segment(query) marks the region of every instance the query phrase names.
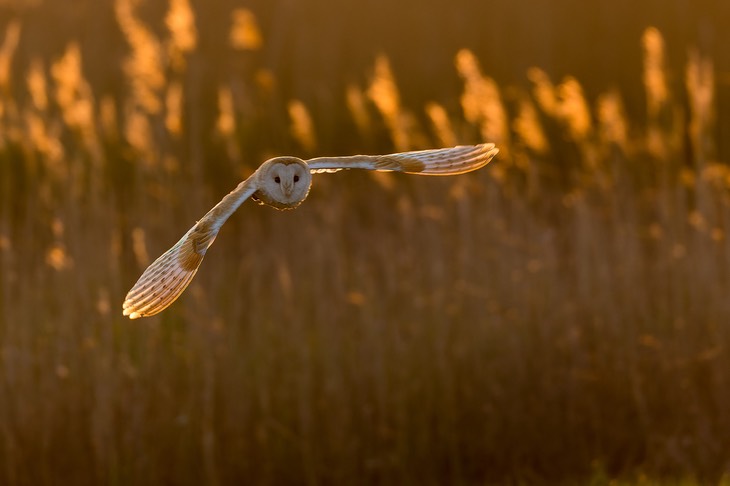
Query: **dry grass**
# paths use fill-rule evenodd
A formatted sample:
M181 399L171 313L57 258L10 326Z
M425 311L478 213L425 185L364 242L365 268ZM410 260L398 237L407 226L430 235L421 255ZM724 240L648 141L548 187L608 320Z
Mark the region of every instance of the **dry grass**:
M346 173L317 177L311 196L301 208L285 214L247 203L227 225L188 292L162 316L131 323L121 315L121 299L144 267L269 154L331 152L331 114L316 112L301 99L283 97L276 76L254 57L267 40L250 10L231 12L230 54L241 72L206 83L191 3L173 0L161 34L148 26L132 0L116 0L115 15L129 48L121 65L125 86L114 93L92 85L79 43L71 41L57 58L19 57L16 48L23 23L10 23L0 48L0 482L4 484L229 484L350 483L417 484L579 481L590 477L598 485L620 475L650 485L647 477L715 481L730 472L730 298L730 171L715 141L715 87L712 60L694 51L687 57L685 79L667 78L661 33L651 28L644 35L647 121L628 120L619 89L588 100L578 78L555 83L538 67L527 73L532 89L502 88L484 73L472 51L456 52L454 76L463 80L463 93L407 109L387 56L374 58L372 80L341 92L342 123L352 127L352 151L378 152L455 142L500 141L503 155L481 172L449 179Z

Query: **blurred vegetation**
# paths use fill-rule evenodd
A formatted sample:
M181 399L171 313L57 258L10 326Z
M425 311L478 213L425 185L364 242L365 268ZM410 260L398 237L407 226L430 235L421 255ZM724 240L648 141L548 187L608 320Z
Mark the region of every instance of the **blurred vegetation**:
M346 2L141 0L1 0L0 5L0 483L11 485L70 484L263 484L628 483L727 484L730 471L730 237L730 168L727 163L728 109L727 4L722 2L585 2L538 2ZM121 316L121 300L142 270L208 209L270 155L381 153L480 141L496 142L502 153L486 169L467 175L443 179L353 172L316 177L310 198L295 212L278 212L246 203L228 223L188 292L161 316L131 323Z

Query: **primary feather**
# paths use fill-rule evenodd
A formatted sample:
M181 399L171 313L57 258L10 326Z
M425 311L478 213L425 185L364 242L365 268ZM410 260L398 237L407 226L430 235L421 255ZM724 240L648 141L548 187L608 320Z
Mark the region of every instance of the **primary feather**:
M446 148L405 152L386 155L360 155L340 157L321 157L308 160L307 163L313 173L328 172L356 168L383 171L397 171L411 174L432 175L456 175L479 169L491 161L499 150L491 143L474 145L460 146Z

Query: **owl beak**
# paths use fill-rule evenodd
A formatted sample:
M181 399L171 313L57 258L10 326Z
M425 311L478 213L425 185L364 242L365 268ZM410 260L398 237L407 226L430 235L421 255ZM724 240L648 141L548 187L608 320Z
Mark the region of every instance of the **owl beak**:
M282 184L282 189L284 193L286 196L290 196L292 194L293 184L286 182Z

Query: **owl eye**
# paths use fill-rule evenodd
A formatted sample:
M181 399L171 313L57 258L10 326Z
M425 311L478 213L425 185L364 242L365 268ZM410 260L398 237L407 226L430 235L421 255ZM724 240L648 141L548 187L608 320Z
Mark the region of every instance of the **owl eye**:
M278 176L277 175L274 179L276 183L280 183L280 177Z
M293 182L298 182L299 180L299 176L297 175L295 175L293 179L295 181Z

